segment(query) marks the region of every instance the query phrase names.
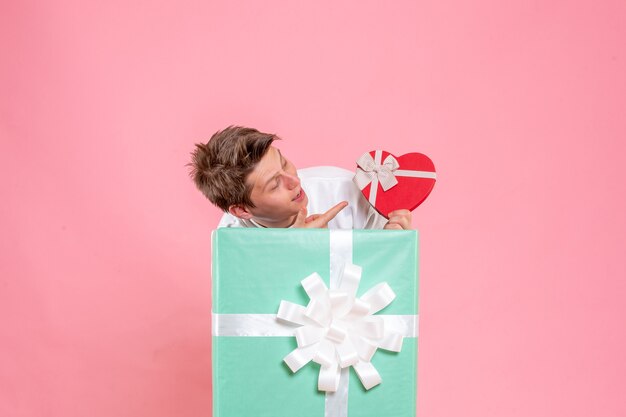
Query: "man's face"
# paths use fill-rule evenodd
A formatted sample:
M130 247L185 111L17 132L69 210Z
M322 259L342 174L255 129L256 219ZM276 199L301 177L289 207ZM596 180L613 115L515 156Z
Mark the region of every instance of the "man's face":
M245 208L254 220L267 227L288 227L293 223L300 209L307 206L308 198L302 187L296 172L296 167L280 153L278 149L271 146L266 153L246 179L246 183L251 189L251 200L256 207Z

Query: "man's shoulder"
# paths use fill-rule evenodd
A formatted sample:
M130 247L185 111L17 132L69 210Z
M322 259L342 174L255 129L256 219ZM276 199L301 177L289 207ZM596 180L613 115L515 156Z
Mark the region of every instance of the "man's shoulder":
M346 169L337 167L329 166L317 166L315 167L311 167L298 170L298 176L303 179L319 179L323 180L326 179L333 180L342 179L351 180L355 173Z
M238 218L234 216L227 212L225 212L222 217L217 227L220 228L224 227L231 228L241 228L239 227L248 228L253 228L258 226L252 222L248 220Z

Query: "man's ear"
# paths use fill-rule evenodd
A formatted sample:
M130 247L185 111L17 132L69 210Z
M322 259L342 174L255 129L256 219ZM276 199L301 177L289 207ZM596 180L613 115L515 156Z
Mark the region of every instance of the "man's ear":
M247 220L250 220L253 216L244 205L232 205L228 208L228 212L232 215L239 218Z

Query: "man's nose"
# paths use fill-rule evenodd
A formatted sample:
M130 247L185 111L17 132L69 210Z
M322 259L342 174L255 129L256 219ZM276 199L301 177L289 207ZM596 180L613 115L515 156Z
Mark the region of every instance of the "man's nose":
M284 175L284 179L285 183L288 188L289 189L293 189L300 185L300 181L297 175L292 175L285 173Z

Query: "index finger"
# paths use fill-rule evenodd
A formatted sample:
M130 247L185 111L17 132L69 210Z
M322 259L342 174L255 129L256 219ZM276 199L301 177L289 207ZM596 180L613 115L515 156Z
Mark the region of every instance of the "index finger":
M342 201L328 210L328 211L320 215L317 220L321 220L326 224L331 220L342 210L349 205L347 201Z
M307 209L305 208L301 208L303 209L300 209L292 226L293 227L300 228L305 226L306 220Z

